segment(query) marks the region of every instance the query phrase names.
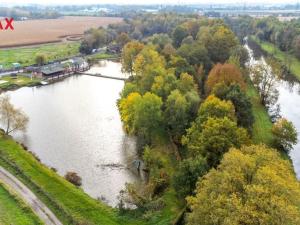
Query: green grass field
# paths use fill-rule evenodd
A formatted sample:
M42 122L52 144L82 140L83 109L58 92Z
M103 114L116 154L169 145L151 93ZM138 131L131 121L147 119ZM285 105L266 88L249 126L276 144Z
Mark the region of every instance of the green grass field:
M260 99L260 97L257 91L251 82L249 80L248 85L247 91L246 93L248 97L250 97L252 104L253 108L253 112L255 120L253 127L253 141L255 144L264 143L270 146L272 146L274 137L271 131L272 127L272 123L265 107L261 104Z
M23 202L17 197L14 194L10 193L0 182L0 224L3 225L36 225L43 224L39 219L31 210L31 209L26 206L24 202Z
M1 77L0 82L0 89L4 90L8 90L8 89L21 87L26 86L31 86L36 85L40 83L41 79L37 78L30 79L32 78L28 77L21 74L16 77L17 78L13 78L10 76L5 76Z
M269 54L273 56L282 63L289 67L292 74L300 80L300 61L293 55L282 51L277 47L273 44L269 42L264 42L260 41L256 38L252 36L251 38L259 45L260 45L263 50Z
M46 55L48 61L57 59L61 59L78 54L79 52L79 48L80 42L75 42L73 43L57 43L47 44L31 47L22 47L7 49L0 49L0 65L2 65L6 68L11 68L13 63L17 62L24 66L35 64L35 56L38 54L42 54Z

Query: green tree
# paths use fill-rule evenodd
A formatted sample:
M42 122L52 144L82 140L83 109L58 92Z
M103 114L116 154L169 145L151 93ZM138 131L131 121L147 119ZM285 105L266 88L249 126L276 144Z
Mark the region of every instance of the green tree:
M226 152L232 147L240 147L244 144L249 144L250 140L247 131L243 128L239 128L235 122L226 117L222 118L208 118L205 122L200 125L200 130L198 126L194 125L187 131L187 135L183 137L183 144L187 146L189 154L194 155L201 155L207 158L208 165L212 167L217 166L223 155Z
M293 123L289 121L284 118L282 118L277 121L277 122L273 124L272 131L273 135L274 133L276 145L280 148L288 152L292 149L293 145L297 143L297 133L296 129L293 124Z
M196 91L197 91L197 85L194 80L193 76L190 75L186 73L182 73L180 76L180 78L177 82L177 86L179 90L183 93L186 93L193 90Z
M186 100L185 96L181 94L179 90L175 89L177 90L172 91L170 95L168 97L165 104L166 109L165 110L165 120L168 126L170 134L175 140L179 140L183 134L188 125L189 119L190 105L188 101Z
M183 39L188 36L188 32L187 31L184 27L180 26L179 26L174 29L176 30L174 30L172 35L173 41L174 46L177 48L180 46Z
M251 132L254 121L254 117L252 109L252 104L249 97L247 97L245 93L241 90L240 86L235 84L228 86L223 83L220 83L216 85L215 86L212 92L214 94L219 98L224 100L228 100L232 102L234 106L235 110L235 114L237 119L237 123L238 125L248 129Z
M188 198L188 203L192 212L187 215L187 225L196 225L200 224L207 225L215 224L246 225L279 225L286 224L295 225L300 224L300 185L295 176L290 161L282 159L276 150L261 145L257 146L242 147L241 150L233 149L226 153L217 170L213 169L204 177L199 179L196 190L196 196Z
M181 162L175 172L173 179L173 185L175 189L177 194L181 197L184 197L188 195L191 195L192 193L195 189L198 178L204 176L202 175L206 174L209 169L209 168L205 159L204 157L198 156L199 157L186 159Z
M134 128L137 132L139 134L143 136L147 139L150 140L158 133L164 128L163 121L162 105L163 103L161 98L156 95L149 92L148 91L145 95L144 94L140 100L141 101L137 101L134 107Z
M46 55L42 54L37 54L35 58L36 65L37 64L40 66L45 64L47 60L47 59Z

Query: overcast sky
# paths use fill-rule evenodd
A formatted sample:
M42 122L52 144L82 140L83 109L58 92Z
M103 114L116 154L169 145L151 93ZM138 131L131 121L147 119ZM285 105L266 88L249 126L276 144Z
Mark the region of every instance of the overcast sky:
M59 0L61 1L55 0L0 0L0 5L1 7L1 3L8 4L27 4L31 3L44 4L61 4L59 5L66 4L102 4L106 3L115 4L179 4L190 4L194 3L205 4L226 4L230 3L249 4L253 4L257 3L261 4L263 3L268 4L273 3L271 4L290 3L295 3L299 0L239 0L241 1L235 0Z

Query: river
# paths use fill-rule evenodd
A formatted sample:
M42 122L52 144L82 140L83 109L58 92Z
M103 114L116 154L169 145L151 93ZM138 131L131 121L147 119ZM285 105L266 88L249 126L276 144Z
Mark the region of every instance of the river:
M298 179L300 179L300 115L300 85L298 81L291 75L287 77L281 77L276 83L276 87L279 93L278 101L277 102L280 107L280 115L285 118L292 122L296 128L298 133L298 144L294 145L292 149L289 154L292 161L294 169ZM260 61L266 61L262 55L255 59L253 51L246 43L245 47L248 51L250 58L249 62L251 66L252 65L257 63Z
M132 162L137 158L135 140L124 133L116 103L124 84L122 81L83 75L75 75L53 84L39 87L25 87L8 93L13 104L24 111L30 119L26 133L14 133L14 138L23 143L40 158L41 162L56 169L60 175L65 175L69 171L75 171L82 179L82 189L93 198L100 198L112 206L117 206L119 191L124 188L126 182L139 182L139 176L132 167ZM98 65L92 67L88 72L120 77L126 76L121 71L120 63L109 61L103 61Z

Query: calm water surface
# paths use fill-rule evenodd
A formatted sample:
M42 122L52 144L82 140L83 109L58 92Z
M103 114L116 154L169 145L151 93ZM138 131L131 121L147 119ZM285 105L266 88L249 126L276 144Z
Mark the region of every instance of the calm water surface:
M280 107L280 115L285 118L292 122L296 128L298 132L298 144L295 145L289 155L291 157L296 174L298 179L300 179L300 85L298 81L290 75L287 77L283 77L276 82L276 87L279 93L279 97L277 102ZM250 59L250 65L255 64L260 61L264 61L264 57L262 56L258 59L254 59L253 52L247 44L245 46L249 53Z
M59 174L64 175L68 171L76 171L82 178L82 187L86 193L95 198L103 198L112 206L116 206L118 193L124 187L125 183L138 181L139 177L131 166L133 161L136 157L135 140L127 136L123 131L116 103L124 84L122 81L83 75L77 75L60 82L46 86L29 88L22 88L16 91L8 92L14 105L23 109L30 119L27 134L15 134L15 138L24 144L39 157L44 164L56 168ZM120 64L109 61L104 61L98 66L93 67L89 72L113 76L123 77Z

